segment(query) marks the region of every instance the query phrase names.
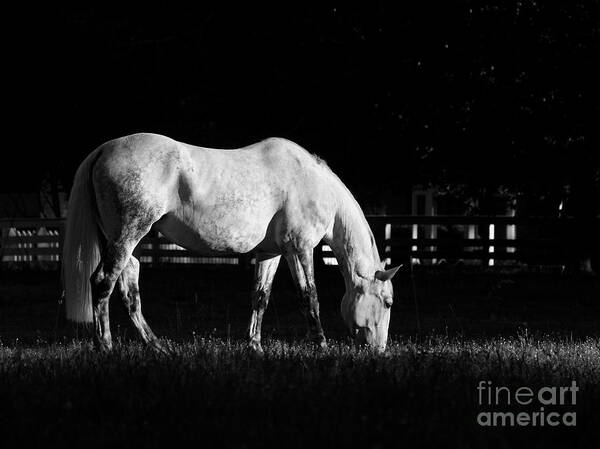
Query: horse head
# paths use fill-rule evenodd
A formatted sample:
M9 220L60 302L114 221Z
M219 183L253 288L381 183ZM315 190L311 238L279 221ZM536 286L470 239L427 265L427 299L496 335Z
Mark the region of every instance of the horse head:
M384 351L387 343L388 331L390 319L390 310L393 303L393 288L391 280L401 266L385 270L383 262L381 269L374 272L372 277L368 278L354 287L346 291L341 304L341 310L342 316L356 344L360 346L368 346L380 352Z

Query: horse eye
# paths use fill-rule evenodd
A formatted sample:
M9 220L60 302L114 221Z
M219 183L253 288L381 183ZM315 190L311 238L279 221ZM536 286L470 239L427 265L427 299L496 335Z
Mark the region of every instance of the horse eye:
M390 308L393 304L393 299L390 297L385 297L384 300L384 304L386 308Z

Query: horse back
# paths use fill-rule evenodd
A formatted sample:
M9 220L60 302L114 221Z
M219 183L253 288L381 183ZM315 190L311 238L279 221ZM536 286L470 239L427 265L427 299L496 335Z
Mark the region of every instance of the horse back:
M133 219L157 222L165 234L184 246L203 252L247 252L262 244L270 247L292 245L316 244L331 223L335 206L335 195L332 180L334 176L325 165L296 144L284 139L269 139L247 147L233 150L220 150L193 146L175 141L167 137L151 134L137 134L108 142L104 147L94 169L93 178L100 208L104 210L105 221L117 224Z

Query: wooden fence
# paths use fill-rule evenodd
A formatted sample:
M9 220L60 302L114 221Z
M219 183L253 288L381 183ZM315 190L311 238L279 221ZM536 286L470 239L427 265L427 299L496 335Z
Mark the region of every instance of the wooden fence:
M393 265L400 263L435 264L443 263L488 266L524 264L531 265L565 265L578 257L577 245L591 245L595 236L581 236L582 230L600 229L600 219L596 218L584 223L571 217L555 218L551 217L477 216L425 216L390 215L386 216L367 216L381 254ZM325 263L334 263L333 255L328 247L324 245L323 252Z
M380 254L393 264L409 262L424 264L456 263L489 266L513 264L544 265L563 265L573 258L573 246L581 243L581 223L572 218L515 217L499 216L417 216L394 215L390 216L367 216L376 239ZM61 255L64 224L63 219L1 219L0 259L3 265L20 265L25 264L58 267ZM255 262L248 256L231 254L217 257L206 257L188 251L172 243L154 231L142 240L134 252L142 263L159 264L228 264L248 266ZM318 245L316 260L322 265L328 266L337 264L328 245ZM596 218L586 224L585 229L600 229L600 220Z

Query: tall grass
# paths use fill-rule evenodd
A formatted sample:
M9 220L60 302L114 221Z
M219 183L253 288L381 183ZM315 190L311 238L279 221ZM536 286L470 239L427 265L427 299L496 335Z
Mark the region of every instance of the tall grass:
M263 327L265 356L260 360L245 350L251 273L224 269L193 271L144 268L141 279L144 314L157 334L170 338L171 354L161 356L130 340L136 335L119 301L111 302L111 319L115 348L110 354L98 354L63 322L59 299L60 285L51 273L0 273L0 449L7 447L152 447L239 448L246 447L313 448L323 446L338 448L454 447L467 448L597 447L600 440L600 354L598 282L567 277L512 276L509 284L490 274L461 275L415 271L415 286L405 276L396 279L389 348L383 356L350 347L343 339L345 329L338 312L344 283L338 273L321 273L318 280L322 321L331 345L321 352L297 341L306 331L285 266L278 275ZM577 381L576 427L482 427L477 424L479 382L488 381L514 390L519 387L567 386ZM419 302L418 315L412 298L415 292Z
M45 446L74 445L81 447L161 447L179 445L227 447L413 447L417 446L470 447L511 447L524 444L530 447L595 447L600 421L596 408L600 398L600 339L575 340L549 335L520 335L512 338L468 339L433 336L415 340L393 340L385 354L379 355L334 341L321 352L308 345L272 339L265 342L265 356L260 360L247 351L245 342L208 337L186 342L170 342L170 355L155 354L138 343L119 344L110 354L95 353L88 344L77 340L66 344L0 346L0 418L5 444ZM579 386L576 428L484 428L477 425L477 385L480 380L491 380L495 385L539 387L568 385L575 379Z

